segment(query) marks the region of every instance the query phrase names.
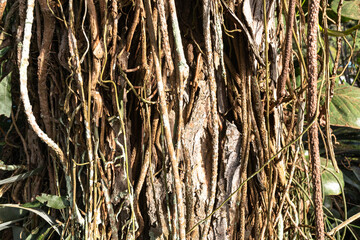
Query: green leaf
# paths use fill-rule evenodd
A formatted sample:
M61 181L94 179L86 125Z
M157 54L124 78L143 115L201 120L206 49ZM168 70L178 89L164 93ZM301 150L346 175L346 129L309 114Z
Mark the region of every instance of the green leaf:
M356 176L355 175L353 171L351 171L345 170L344 173L344 179L347 185L352 187L358 192L360 192L360 183ZM348 186L348 190L347 193L350 190Z
M332 100L330 104L330 121L331 125L347 127L355 128L360 129L360 88L355 87L347 85L336 85L334 91L334 95Z
M12 183L14 182L23 180L38 173L39 173L42 168L38 168L34 170L32 170L30 171L25 173L13 176L5 179L1 179L0 182L0 186L6 184Z
M42 240L46 239L46 238L49 234L52 229L52 227L51 227L43 222L42 222L33 229L32 230L28 237L24 240Z
M29 208L39 208L44 205L40 202L38 201L32 201L34 202L29 202L21 205L22 207Z
M348 217L350 217L360 212L360 206L355 205L355 206L351 208L348 212Z
M355 166L352 166L351 169L356 177L357 177L357 178L360 182L360 168Z
M4 222L11 221L22 218L28 213L25 210L16 208L2 207L0 207L0 222Z
M340 169L339 173L336 172L330 160L327 161L325 158L321 158L321 165L324 170L322 173L321 177L322 183L322 188L324 196L338 195L341 194L344 188L344 180L342 171Z
M352 128L340 127L341 128L335 127L332 129L333 133L336 137L336 143L334 146L335 153L338 157L336 158L340 159L344 159L346 156L349 160L353 157L355 158L357 157L355 156L360 157L360 130Z
M51 227L46 228L48 229L43 229L42 233L41 233L37 239L38 240L48 239L47 238L47 237L52 229Z
M344 1L343 4L341 14L341 16L356 20L360 20L360 13L359 15L360 9L360 0L352 0L350 1ZM338 3L339 5L339 0L333 0L331 5L331 9L336 13L337 13Z
M0 83L0 115L5 115L6 117L10 117L12 104L11 91L11 84L10 86L11 78L11 71L7 76L2 79Z
M37 196L36 199L40 202L44 204L48 207L56 209L63 209L69 206L70 206L70 204L68 200L64 197L42 193L41 196Z
M7 53L10 48L10 46L6 46L8 47L5 47L1 49L0 50L0 58L1 58Z
M24 220L22 219L18 220L16 220L5 222L1 222L0 225L0 231L2 231L11 227L12 227L13 224L21 220Z
M61 230L61 229L52 217L51 217L46 213L43 211L39 209L35 209L23 207L19 205L15 204L0 204L0 209L3 208L13 208L25 210L32 212L38 215L46 221L60 236ZM2 216L1 213L0 216Z

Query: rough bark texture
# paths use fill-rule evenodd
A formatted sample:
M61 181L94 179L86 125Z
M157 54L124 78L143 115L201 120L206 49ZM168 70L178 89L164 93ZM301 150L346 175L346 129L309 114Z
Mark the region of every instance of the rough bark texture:
M315 206L316 238L321 240L324 239L324 230L323 207L322 209L323 204L321 188L321 166L319 150L318 125L317 117L318 111L318 99L317 88L318 72L317 51L318 17L320 4L320 0L313 0L309 2L308 31L308 35L307 39L308 43L307 55L308 63L308 123L314 121L313 124L309 130L309 146L310 158L312 165L312 180L314 191L314 197L313 197Z
M0 186L0 203L25 203L33 201L41 194L51 194L51 199L63 199L68 206L60 210L41 204L40 208L61 223L60 236L52 235L54 239L205 239L272 239L299 237L310 238L313 229L301 225L314 225L309 201L298 193L296 183L300 182L305 192L315 190L316 222L316 236L321 239L324 229L321 223L320 171L317 121L312 125L309 136L314 188L310 186L309 162L302 160L304 146L300 140L303 133L305 83L292 82L294 100L284 104L275 104L284 93L278 93L278 77L282 64L285 78L289 69L290 76L298 77L293 66L299 67L300 79L305 79L300 50L291 44L291 19L294 25L294 39L308 31L308 62L309 82L308 89L309 123L316 119L317 107L317 21L319 2L309 2L309 30L289 13L289 18L283 18L284 1L245 0L241 1L186 0L158 1L145 0L127 1L108 0L56 1L41 0L37 1L8 0L9 10L1 11L4 31L0 35L0 59L1 87L6 75L11 72L12 118L0 117L1 132L0 137L0 168L18 166L16 172L0 170L0 179L34 171L36 175ZM19 226L25 225L24 233L46 232L48 226L42 219L29 215ZM286 36L286 51L277 52ZM283 28L286 23L288 31L286 35ZM301 19L305 15L299 7Z

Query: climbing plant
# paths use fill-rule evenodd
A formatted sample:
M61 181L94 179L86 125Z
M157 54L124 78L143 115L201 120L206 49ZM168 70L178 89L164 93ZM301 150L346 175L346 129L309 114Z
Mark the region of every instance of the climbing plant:
M358 239L360 232L357 223L360 200L354 192L360 188L359 157L353 144L348 144L346 136L359 136L360 118L358 15L359 1L334 0L330 1L202 0L190 1L110 0L6 0L0 2L0 229L3 239L318 239Z

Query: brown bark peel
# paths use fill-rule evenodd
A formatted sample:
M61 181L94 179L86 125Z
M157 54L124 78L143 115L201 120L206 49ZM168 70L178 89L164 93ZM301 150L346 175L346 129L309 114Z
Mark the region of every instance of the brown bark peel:
M211 1L205 0L203 2L203 24L204 36L205 48L207 60L210 92L211 118L210 129L212 141L212 160L211 185L210 196L207 215L210 215L212 213L215 203L217 180L218 174L219 140L219 118L217 110L217 96L216 98L217 88L215 76L213 53L211 40L210 25L210 14L211 8L213 8ZM210 227L211 219L209 219L205 224L204 231L202 239L207 239L208 232Z
M50 9L48 7L46 0L41 0L39 2L43 16L44 22L44 27L42 43L39 57L38 58L38 89L39 97L40 109L43 119L46 131L49 136L52 137L50 115L48 100L48 91L46 81L48 65L48 61L51 44L55 27L55 19L51 13Z
M307 51L308 62L308 122L313 121L317 116L317 80L318 76L317 69L317 37L318 19L320 0L313 0L309 2L308 32L308 53ZM321 186L321 169L319 149L318 128L316 119L309 130L309 141L310 159L312 163L312 174L314 195L313 195L315 206L316 235L316 239L324 239L324 229Z

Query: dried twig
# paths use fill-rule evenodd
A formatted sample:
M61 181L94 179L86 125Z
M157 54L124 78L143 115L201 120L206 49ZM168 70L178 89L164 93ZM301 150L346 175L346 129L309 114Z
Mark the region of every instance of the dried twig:
M347 220L338 225L329 232L328 231L327 235L333 235L340 230L348 225L352 222L360 218L360 212L356 214L355 214L347 219Z

